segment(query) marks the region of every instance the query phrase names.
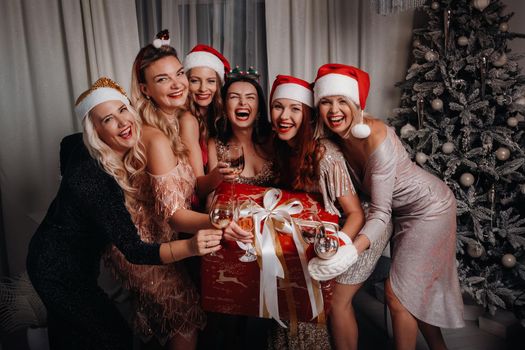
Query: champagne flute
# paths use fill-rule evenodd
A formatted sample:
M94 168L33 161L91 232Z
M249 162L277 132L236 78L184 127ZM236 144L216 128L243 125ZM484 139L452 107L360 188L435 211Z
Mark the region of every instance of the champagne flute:
M294 218L295 222L299 226L302 237L305 243L310 244L315 243L315 239L321 230L322 224L317 214L317 211L313 209L305 209Z
M230 224L233 219L234 215L234 203L233 199L223 195L215 195L211 203L209 211L209 216L211 224L216 228L221 230L225 228ZM210 255L217 255L213 251Z
M246 196L241 196L237 198L237 205L235 209L236 212L235 217L238 224L243 230L250 232L254 235L255 240L254 223L253 215L254 213L254 202L250 197ZM252 243L245 243L238 241L239 247L245 251L244 255L239 258L240 261L245 262L249 262L256 261L257 257L255 249Z
M244 169L244 157L242 145L237 143L231 143L226 145L226 148L221 157L220 161L227 163L232 170L233 175L241 176L240 175ZM235 185L238 180L233 180L231 188L231 197L235 192Z

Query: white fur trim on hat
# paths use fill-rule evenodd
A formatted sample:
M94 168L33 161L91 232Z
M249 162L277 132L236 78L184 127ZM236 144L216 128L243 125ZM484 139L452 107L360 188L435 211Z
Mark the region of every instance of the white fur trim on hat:
M206 67L211 69L215 71L219 76L223 84L224 82L224 77L225 73L224 64L218 57L211 53L203 51L196 51L188 54L185 58L183 64L185 72L186 72L193 68L198 67Z
M94 90L82 100L79 104L75 106L75 113L79 119L83 119L89 112L93 108L99 104L108 101L112 100L116 100L120 101L129 106L130 103L126 96L125 96L113 88L106 87L102 87Z
M309 106L309 107L313 107L313 94L311 90L303 86L293 83L286 83L277 86L272 96L272 102L277 99L281 98L285 98L295 100L303 103Z
M347 97L358 106L360 106L358 84L356 80L346 75L331 73L323 76L315 81L314 90L314 95L315 105L317 106L321 98L331 96L341 95Z

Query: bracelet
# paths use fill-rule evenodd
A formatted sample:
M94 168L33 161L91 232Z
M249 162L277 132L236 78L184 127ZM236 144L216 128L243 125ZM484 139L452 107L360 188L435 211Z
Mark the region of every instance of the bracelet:
M171 243L173 242L168 242L170 253L173 260L174 263L176 261L172 248Z

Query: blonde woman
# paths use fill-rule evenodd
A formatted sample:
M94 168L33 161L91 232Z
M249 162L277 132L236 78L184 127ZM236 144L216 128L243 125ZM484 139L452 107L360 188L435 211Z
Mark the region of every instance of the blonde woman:
M143 240L150 242L161 242L181 238L181 232L192 234L199 230L212 228L208 215L191 210L191 200L194 194L196 179L187 157L187 152L179 135L178 117L185 111L188 89L188 82L174 49L165 40L168 33L161 32L158 39L161 43L157 46L150 44L140 50L134 62L132 76L132 100L143 122L143 132L140 138L142 157L136 157L135 162L143 162L145 171L132 177L132 186L139 191L139 204L131 209ZM168 267L149 267L133 266L125 261L115 247L106 261L114 273L133 294L136 302L134 310L134 329L145 342L153 337L168 349L195 349L198 330L205 326L205 315L199 304L199 296L185 265L175 264ZM221 239L204 241L204 248L218 247ZM231 235L237 227L233 224L226 232ZM248 238L252 235L241 230Z
M83 120L85 147L80 133L62 139L60 154L62 179L58 193L41 224L30 242L27 260L27 267L32 283L47 308L49 344L51 349L131 349L132 332L114 305L97 283L100 258L108 243L113 243L131 263L153 265L169 264L192 255L203 255L219 248L203 248L207 240L219 239L222 232L215 230L202 230L190 240L155 243L141 240L125 206L125 197L130 198L137 193L128 181L128 171L135 174L137 170L128 160L131 155L140 153L137 142L140 134L140 121L136 117L122 88L108 78L101 78L77 100L75 111L78 117Z
M399 349L415 349L417 333L420 329L431 349L446 349L440 327L451 328L463 327L463 304L458 280L455 255L456 243L456 201L452 192L444 182L424 170L411 161L405 149L393 130L377 119L363 115L371 81L367 73L355 67L341 64L326 64L319 68L314 87L314 100L319 113L320 129L325 131L342 149L348 164L353 183L370 202L370 208L365 223L355 239L363 242L363 247L373 249L386 233L385 228L391 216L394 224L392 264L389 275L385 282L386 300L391 313L395 346ZM349 301L354 290L350 281L351 275L346 274L338 278L339 284L345 284ZM345 323L340 322L339 334L345 335Z

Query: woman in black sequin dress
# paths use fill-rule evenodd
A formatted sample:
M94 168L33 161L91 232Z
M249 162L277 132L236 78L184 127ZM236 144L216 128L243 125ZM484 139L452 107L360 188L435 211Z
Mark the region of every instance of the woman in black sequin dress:
M48 330L51 349L132 349L132 332L118 310L97 283L100 258L103 251L110 243L116 244L129 261L138 264L161 264L170 263L194 255L202 255L220 248L205 248L216 245L207 242L221 239L222 232L218 230L203 230L190 239L158 244L141 241L124 203L124 191L132 190L127 184L127 174L124 170L124 156L136 145L140 128L140 124L135 114L130 112L129 102L122 89L108 78L101 78L77 100L75 111L83 121L85 142L90 146L92 158L83 143L81 134L70 135L62 140L60 154L62 181L57 195L51 204L43 221L30 242L27 260L27 268L32 283L48 310Z

